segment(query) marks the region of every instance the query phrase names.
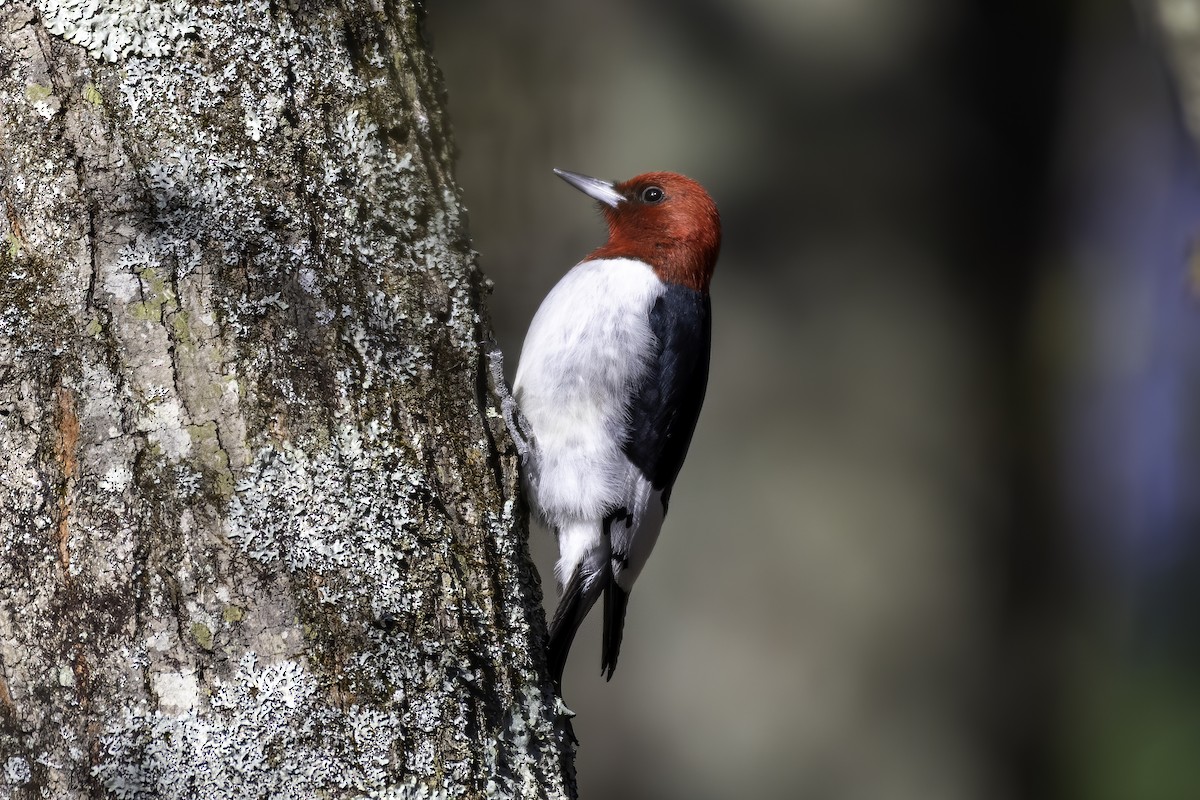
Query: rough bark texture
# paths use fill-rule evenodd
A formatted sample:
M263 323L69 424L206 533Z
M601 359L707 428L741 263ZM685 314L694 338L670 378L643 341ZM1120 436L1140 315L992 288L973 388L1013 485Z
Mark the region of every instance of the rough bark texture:
M0 707L0 796L226 798L563 796L570 793L570 753L544 672L540 587L529 562L513 458L489 397L477 343L489 333L482 312L486 282L474 264L451 175L451 147L436 70L421 39L419 13L408 2L151 2L147 0L0 1Z

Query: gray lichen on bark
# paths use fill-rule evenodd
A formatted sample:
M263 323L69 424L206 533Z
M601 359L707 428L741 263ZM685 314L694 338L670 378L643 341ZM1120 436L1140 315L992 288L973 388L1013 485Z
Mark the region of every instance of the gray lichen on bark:
M120 797L568 796L571 754L544 673L539 584L529 562L513 457L491 404L479 354L486 286L469 246L451 171L452 148L435 66L423 47L418 12L398 2L188 4L184 2L40 0L0 4L0 700L0 787L18 797L108 795Z

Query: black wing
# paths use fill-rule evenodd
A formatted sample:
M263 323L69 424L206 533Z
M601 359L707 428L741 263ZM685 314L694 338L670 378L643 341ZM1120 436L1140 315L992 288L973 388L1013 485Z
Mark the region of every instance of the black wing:
M708 295L683 286L669 285L666 291L656 302L650 316L651 329L657 339L657 348L644 378L633 394L630 410L630 426L623 450L632 463L641 470L655 489L663 491L664 505L688 450L704 398L708 377L711 342L711 309Z
M708 295L677 285L670 285L652 308L650 321L657 345L646 374L632 396L628 437L623 446L624 453L662 495L664 514L674 484L687 453L703 402L707 384L711 344L711 307ZM628 594L610 578L604 590L605 602L602 655L602 671L611 678L620 651ZM610 518L607 524L623 524L619 513L616 520ZM626 554L613 552L614 561Z

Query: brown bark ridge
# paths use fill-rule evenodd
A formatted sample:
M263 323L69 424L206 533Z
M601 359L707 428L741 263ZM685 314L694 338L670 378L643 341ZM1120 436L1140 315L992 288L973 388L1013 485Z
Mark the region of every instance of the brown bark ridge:
M452 147L437 70L427 52L415 3L390 1L193 3L182 0L8 0L0 8L0 793L19 798L571 797L572 752L545 670L540 584L529 560L513 451L489 395L478 345L488 334L485 279L476 266L452 175Z

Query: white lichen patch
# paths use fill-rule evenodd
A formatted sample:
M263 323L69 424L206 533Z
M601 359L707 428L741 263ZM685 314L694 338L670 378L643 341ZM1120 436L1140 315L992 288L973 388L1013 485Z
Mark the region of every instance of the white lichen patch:
M125 709L101 737L101 762L92 771L110 794L123 800L148 800L152 798L199 800L307 799L335 789L365 792L385 787L395 745L402 741L399 717L353 705L343 711L329 705L320 694L318 682L301 664L291 661L259 664L255 653L246 653L228 678L217 679L205 710L197 705L171 714L161 709ZM328 736L330 730L352 730L353 737Z
M47 95L31 101L32 108L39 117L43 120L50 120L59 110L62 104L56 95Z
M33 2L43 16L48 31L86 49L92 57L111 62L134 55L157 56L175 55L186 43L186 37L197 29L195 9L184 0L39 0Z
M17 756L7 758L4 768L4 779L6 784L18 786L26 784L32 778L32 772L28 761L24 758Z
M226 535L254 560L266 567L313 572L337 579L322 582L322 599L334 605L363 600L376 614L411 610L404 569L405 549L415 549L415 495L423 485L423 475L384 437L366 437L353 427L342 426L323 452L309 453L289 443L262 451L236 486L226 521Z
M194 670L169 672L152 672L150 680L151 688L158 701L159 710L167 715L177 715L196 710L200 696L200 689Z
M99 482L99 486L101 490L108 493L119 494L125 491L129 486L134 475L131 470L126 464L116 464L109 467Z
M176 471L176 484L177 490L182 497L189 498L196 494L200 487L201 478L201 474L184 465L180 465Z
M182 406L175 397L168 397L152 401L147 405L148 413L140 416L137 422L138 429L147 433L151 443L156 446L166 455L174 461L185 457L191 452L192 442L186 430Z
M366 435L344 426L321 452L312 453L288 443L260 452L231 499L226 536L263 567L286 571L297 581L318 583L318 596L331 615L353 623L389 615L402 619L449 615L443 624L490 626L487 611L470 605L447 573L436 586L413 582L412 557L452 560L449 533L438 519L422 513L421 495L428 491L423 473L411 467L378 427L367 426ZM490 651L485 659L515 666L518 684L507 688L517 700L507 721L481 753L464 739L459 758L437 750L436 743L448 731L467 731L475 712L465 698L482 677L470 655L445 646L431 648L404 632L385 633L369 626L364 650L343 666L340 678L351 691L402 703L401 723L419 733L406 755L407 773L428 778L442 773L449 796L459 796L481 758L495 774L487 797L537 796L541 777L530 768L557 740L553 710L545 705L540 684L528 661L528 642L519 639L511 643L516 652ZM512 504L507 505L505 517L486 520L499 539L510 539ZM403 796L425 785L415 784L376 796ZM512 614L521 614L519 596L504 598ZM374 729L366 725L356 737Z

